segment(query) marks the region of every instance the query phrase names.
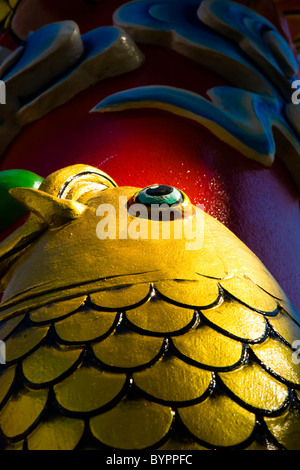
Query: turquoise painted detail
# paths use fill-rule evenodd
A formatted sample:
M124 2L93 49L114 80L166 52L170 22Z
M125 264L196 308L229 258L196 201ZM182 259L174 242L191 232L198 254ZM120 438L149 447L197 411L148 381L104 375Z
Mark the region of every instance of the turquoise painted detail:
M165 204L170 205L175 205L181 203L183 199L182 193L176 188L168 186L162 185L151 185L139 191L139 192L136 196L135 201L142 204L149 205L155 204L158 205Z
M278 70L282 73L286 73L283 62L290 68L290 77L294 77L298 70L299 66L297 61L291 49L286 41L279 33L272 23L258 14L246 7L234 2L221 0L214 0L209 3L212 12L226 24L228 25L233 32L241 38L247 38L268 61ZM275 55L273 50L267 42L265 38L265 33L271 33L273 41L280 52L280 57Z
M266 95L256 94L231 87L219 87L209 90L208 94L212 101L201 96L183 89L164 86L149 86L126 90L107 97L94 108L95 112L119 111L127 109L148 107L164 109L176 114L190 118L203 123L202 117L217 125L251 150L257 153L256 159L268 167L272 164L275 154L275 144L272 131L273 124L282 127L289 136L296 149L300 151L299 141L284 117L281 102Z
M0 77L5 84L7 92L7 106L0 106L0 155L4 153L8 146L24 126L44 116L59 106L69 101L80 92L108 77L116 76L136 69L143 63L144 57L130 37L117 26L104 26L91 31L81 36L78 25L72 21L64 21L59 23L48 24L30 35L22 44L14 55L8 56L7 60L0 69Z
M39 60L45 54L53 53L50 48L55 48L55 41L62 28L62 23L52 23L30 34L23 44L24 48L24 52L20 58L2 78L3 81L5 82L22 72L34 62ZM119 28L112 26L108 26L95 29L81 36L83 48L83 52L77 60L74 54L75 61L61 74L60 70L57 71L57 79L52 80L42 91L44 92L53 85L64 82L69 77L82 65L91 58L96 56L111 46L119 38L120 34ZM41 90L36 90L36 97L40 94ZM33 100L33 96L30 95L28 101ZM25 98L22 103L26 102Z
M298 63L286 41L269 21L248 8L231 1L220 0L137 0L120 7L114 14L114 20L116 24L128 30L135 40L169 47L203 65L214 69L237 86L256 92L275 93L274 87L282 94L285 99L290 98L289 84L294 80L298 69Z
M93 55L97 55L98 53L103 51L112 45L120 36L120 32L118 28L111 26L101 27L86 33L81 36L82 41L84 45L84 54L81 61L85 61L89 57Z
M53 23L42 28L33 33L30 33L29 35L23 43L24 49L22 55L15 65L13 65L9 72L4 75L1 79L6 81L14 75L25 69L28 65L34 61L46 51L51 47L61 27L59 23Z

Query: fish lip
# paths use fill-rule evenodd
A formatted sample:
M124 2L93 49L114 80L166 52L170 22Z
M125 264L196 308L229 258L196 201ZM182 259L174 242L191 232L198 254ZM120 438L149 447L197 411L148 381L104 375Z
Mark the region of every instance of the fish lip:
M48 285L53 283L48 282L30 287L25 290L10 297L1 303L0 304L0 313L5 307L10 306L17 305L19 300L23 301L33 299L53 293L57 292L74 290L79 287L84 287L94 283L106 282L106 281L114 279L119 279L124 278L130 276L140 276L144 274L156 273L160 271L147 271L131 274L120 274L102 277L86 281L82 281L77 283L77 284L57 286L55 288L49 289L43 291L39 291L33 294L30 292L37 287L44 286ZM107 289L116 287L118 286L106 286L102 288L101 287L94 291L100 292L102 290L107 290ZM23 296L24 293L29 295ZM90 293L91 291L87 292Z
M47 290L38 292L35 294L23 297L22 300L34 299L36 297L42 295L46 295L50 293L68 290L72 290L79 286L83 287L94 283L105 282L109 280L118 279L129 277L141 276L149 274L162 273L159 269L152 271L146 271L135 273L130 273L111 275L85 281L70 285L64 285ZM196 272L192 273L189 278L183 277L176 278L176 277L167 276L164 278L154 279L148 282L165 281L170 280L183 282L196 281L198 280L196 276L217 280L225 280L231 278L232 274L222 278L213 277L211 276ZM4 306L17 303L17 300L13 300L27 293L31 294L29 292L37 287L52 284L52 282L45 282L28 288L20 293L15 294L4 301L0 303L0 313ZM129 281L128 283L108 286L94 290L98 292L105 290L132 285ZM148 281L143 280L140 282L136 282L136 284L146 282Z
M63 301L82 296L109 290L128 287L139 284L149 283L149 292L154 284L152 283L167 281L189 282L198 281L200 277L204 277L212 279L216 281L222 280L221 278L217 278L194 272L189 273L185 272L182 277L168 275L159 270L134 273L118 274L99 278L82 282L78 282L77 284L57 286L43 291L31 292L36 286L29 288L25 291L16 294L10 297L0 304L0 322L4 320L15 316L29 309L41 307L49 303ZM52 283L45 283L38 286L45 286ZM136 276L140 278L135 280Z

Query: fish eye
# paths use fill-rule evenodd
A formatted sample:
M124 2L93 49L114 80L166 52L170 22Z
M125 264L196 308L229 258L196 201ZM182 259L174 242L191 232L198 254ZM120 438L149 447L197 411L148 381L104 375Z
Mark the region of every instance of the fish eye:
M148 186L141 190L139 192L135 197L135 202L146 205L157 204L180 205L184 201L184 197L183 193L176 188L166 185L160 185L156 184L154 185Z

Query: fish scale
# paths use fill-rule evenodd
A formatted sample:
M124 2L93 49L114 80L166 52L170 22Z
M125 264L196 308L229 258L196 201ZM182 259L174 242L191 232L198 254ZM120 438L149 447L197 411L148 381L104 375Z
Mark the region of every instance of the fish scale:
M11 344L15 344L13 338L22 338L26 345L14 359L3 368L0 384L8 390L2 400L2 409L0 413L0 424L2 432L6 438L2 440L4 446L26 441L29 448L42 448L49 445L49 432L45 429L73 429L72 433L62 440L67 448L77 448L84 437L83 419L88 419L91 431L98 444L118 449L160 447L175 438L173 434L179 425L174 426L174 420L179 422L185 437L182 442L192 439L191 449L198 445L210 448L243 446L247 447L256 442L256 421L273 416L284 415L291 402L298 405L297 400L291 398L292 389L300 389L300 373L289 382L285 377L279 377L276 368L242 356L242 350L246 340L233 338L230 331L219 332L211 314L209 324L205 324L205 316L196 326L190 322L192 308L183 308L163 300L170 312L187 311L186 323L179 331L172 318L169 330L162 337L155 324L159 319L154 318L152 332L148 323L144 335L140 325L135 331L135 325L125 320L140 309L145 312L145 304L151 318L151 306L156 314L156 302L148 300L137 308L124 311L121 334L117 325L112 332L110 328L119 314L98 309L100 314L112 317L107 325L108 337L104 332L98 340L88 337L84 342L81 330L73 326L79 337L72 332L72 318L76 318L80 311L70 312L64 320L60 320L59 312L61 301L51 305L52 316L43 328L54 325L55 333L41 338L39 344L29 349L30 336L36 344L36 332L40 327L30 320L31 312L26 313L27 321L21 321L10 334ZM132 428L125 443L120 427L118 436L111 436L104 430L111 427L111 423L121 422L128 427L130 418L141 423L155 421L155 426L146 438L140 439L139 427ZM209 425L199 428L195 422L203 422L203 415L213 416L222 410L227 410L227 417L223 416L220 436L213 436ZM59 325L69 320L70 336L67 342L59 336ZM230 416L234 412L239 426L246 432L230 432ZM228 303L232 312L241 310L241 303L232 299ZM209 342L216 341L216 337L220 338L217 357ZM278 335L274 340L278 346L279 353L284 344ZM267 336L258 346L267 345L271 333L270 328ZM15 430L11 414L17 415L19 424ZM26 418L28 406L31 402L37 404ZM58 415L47 421L50 408ZM167 349L163 338L168 338L172 345ZM266 447L270 446L269 435L265 435ZM277 361L283 361L287 359L282 352ZM281 447L275 436L271 444ZM82 314L89 315L91 310L85 309ZM16 370L14 376L15 363L21 365ZM201 356L201 342L205 351ZM222 359L217 367L212 364ZM50 312L49 307L45 306L43 310ZM131 389L135 397L130 399ZM283 319L286 313L280 310ZM93 321L89 328L93 332ZM264 314L255 313L260 318ZM87 331L87 323L82 330ZM226 358L226 348L230 351Z

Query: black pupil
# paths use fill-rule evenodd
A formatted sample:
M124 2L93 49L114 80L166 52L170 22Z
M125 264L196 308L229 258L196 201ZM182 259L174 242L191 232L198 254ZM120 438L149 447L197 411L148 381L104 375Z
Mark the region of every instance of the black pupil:
M152 187L148 188L146 191L147 194L151 196L162 196L170 194L173 192L173 187L165 185L158 185L160 186Z

